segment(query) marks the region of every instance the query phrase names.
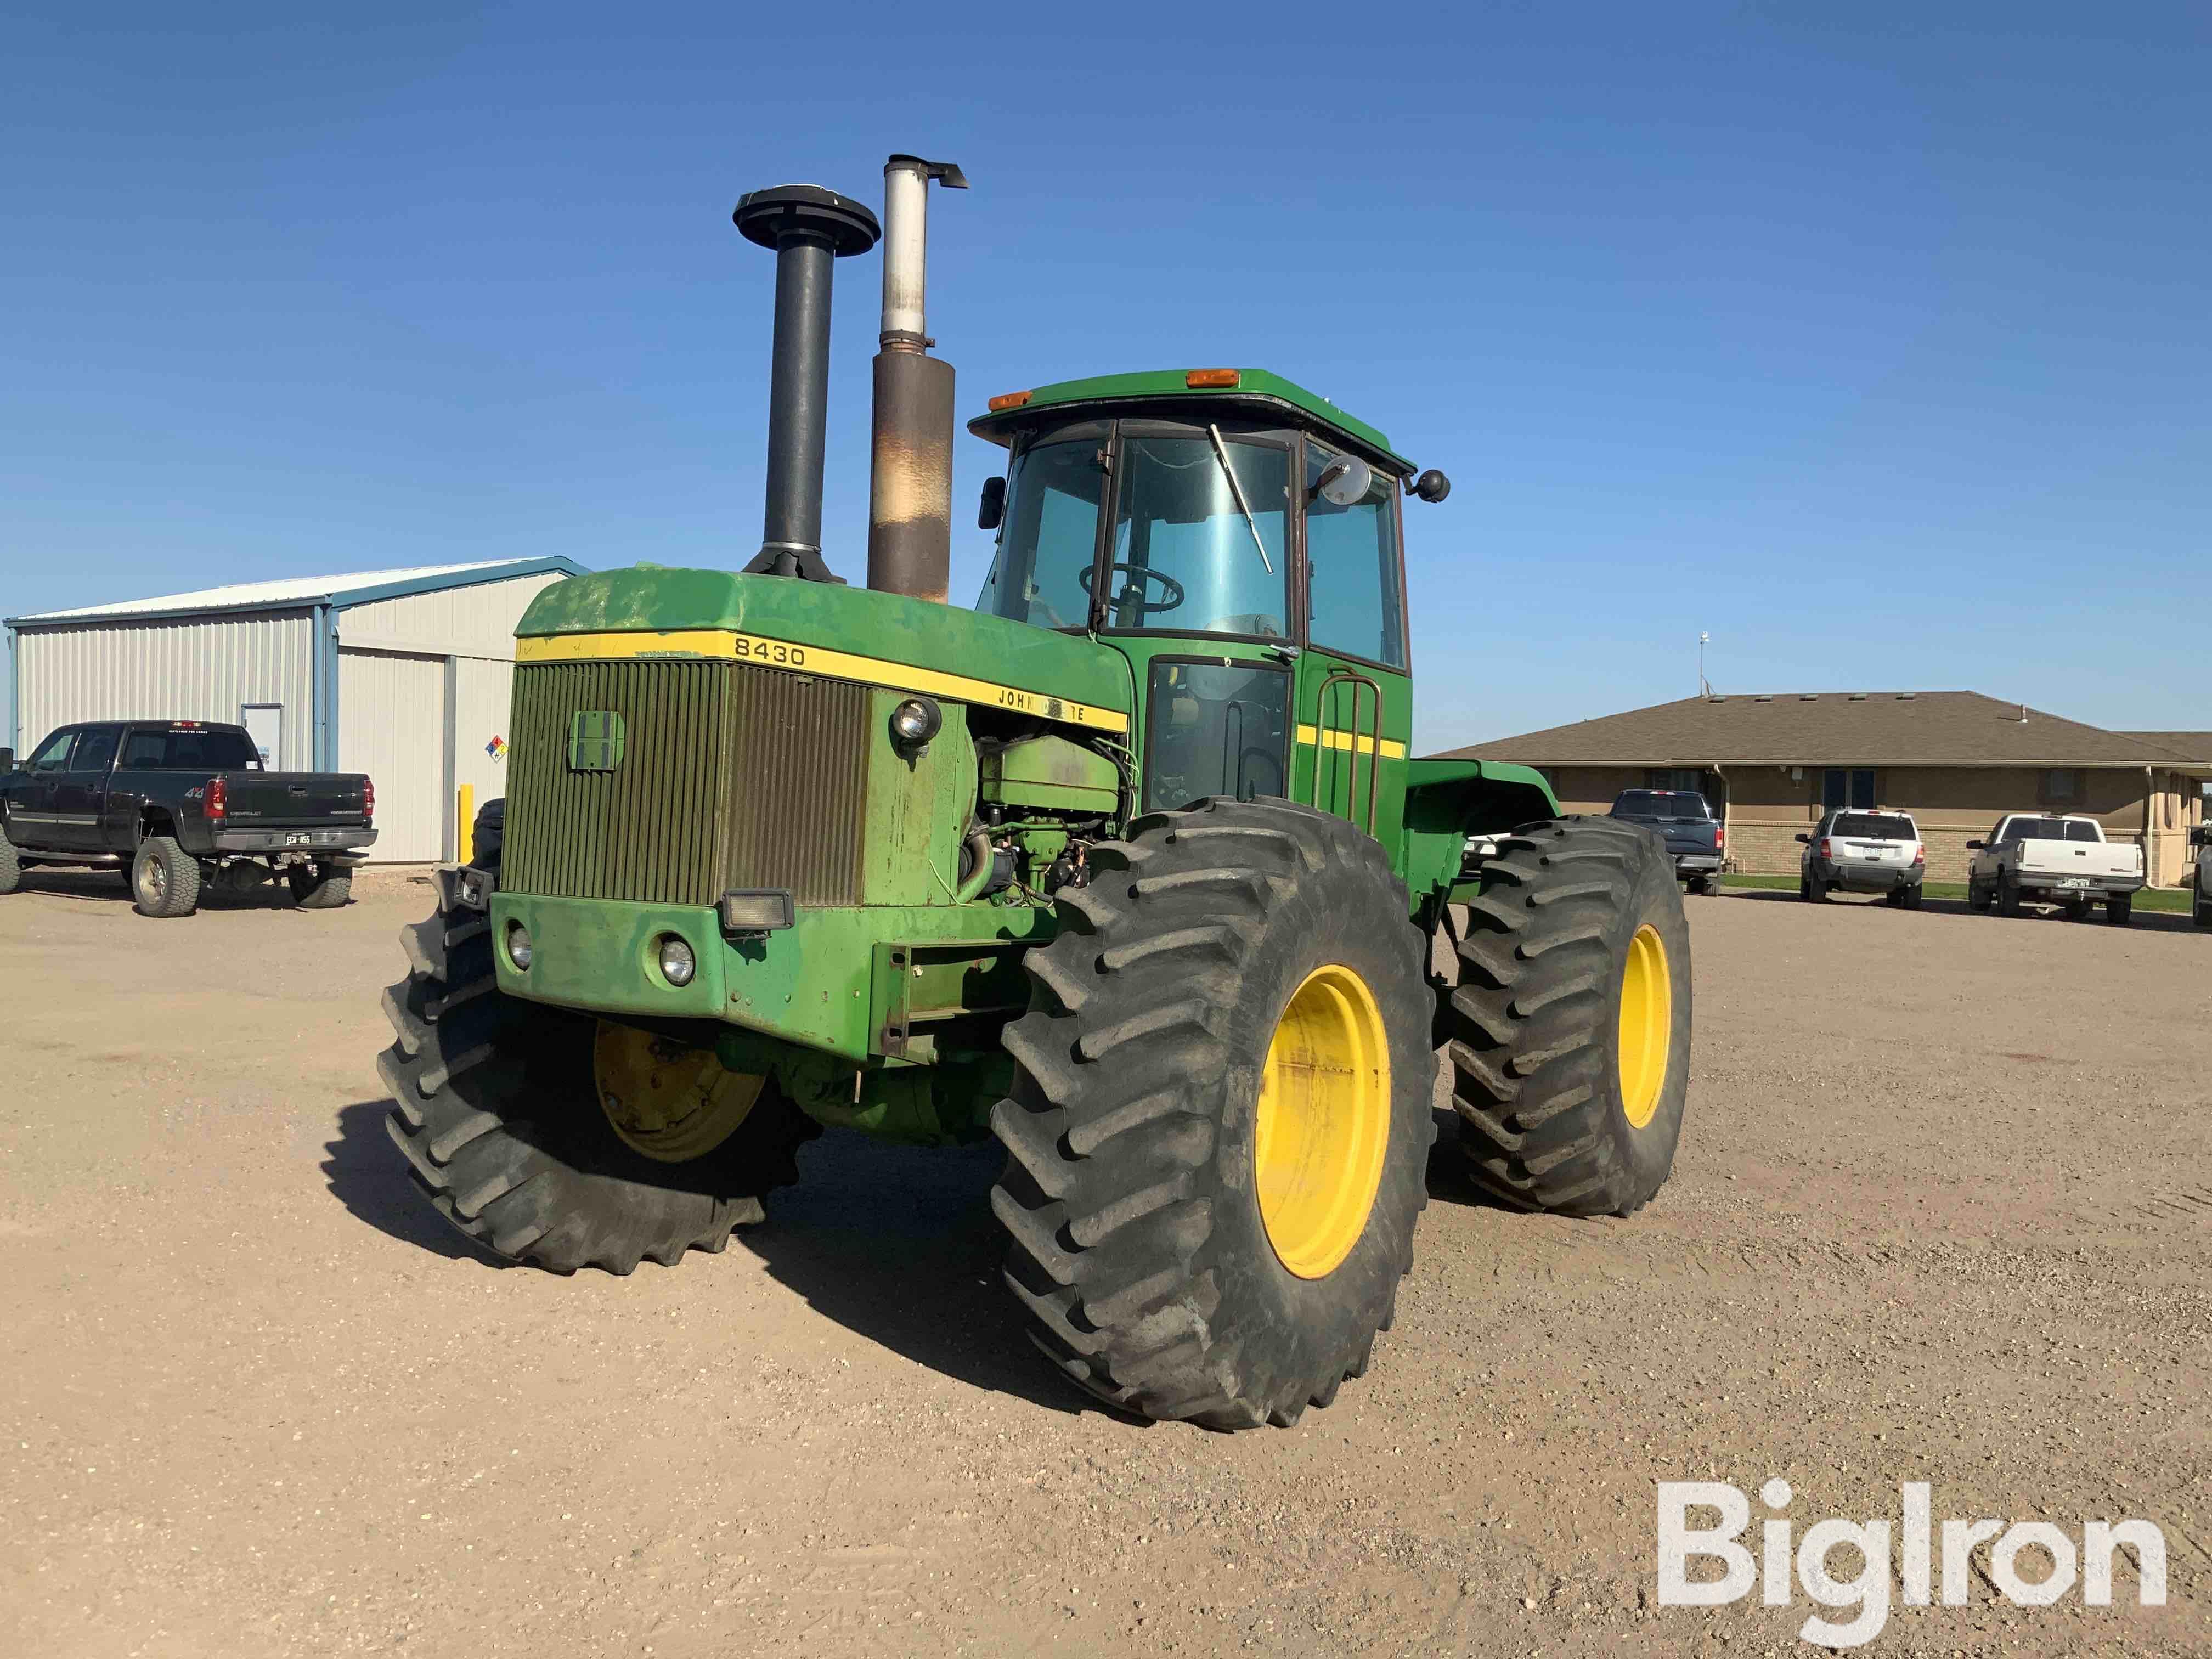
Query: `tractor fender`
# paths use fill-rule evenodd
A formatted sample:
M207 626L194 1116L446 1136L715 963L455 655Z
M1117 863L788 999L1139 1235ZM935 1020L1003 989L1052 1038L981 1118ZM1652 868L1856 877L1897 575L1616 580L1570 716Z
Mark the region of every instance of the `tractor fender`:
M1415 901L1442 896L1459 878L1466 838L1474 834L1508 830L1522 824L1559 817L1559 802L1541 775L1534 768L1505 762L1418 758L1409 762L1401 865Z

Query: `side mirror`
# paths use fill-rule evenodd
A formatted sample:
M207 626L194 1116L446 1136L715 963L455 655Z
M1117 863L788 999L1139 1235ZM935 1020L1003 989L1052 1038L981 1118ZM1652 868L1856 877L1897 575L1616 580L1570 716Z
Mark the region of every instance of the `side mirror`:
M1004 476L995 476L986 479L982 486L977 523L980 529L992 532L1000 529L1004 519L1007 480Z
M2201 824L2192 829L2191 834L2191 845L2200 848L2212 845L2212 824ZM0 769L4 769L7 763L7 751L0 749Z
M0 774L15 770L15 752L12 748L0 747Z
M1968 841L1964 844L1968 850L1984 850L1987 845L1986 841L1980 839L1972 839Z
M1431 504L1440 503L1448 496L1451 487L1448 477L1439 470L1432 468L1423 471L1408 486L1409 492L1425 502Z
M1799 834L1795 836L1796 842L1809 845L1812 838L1808 834Z

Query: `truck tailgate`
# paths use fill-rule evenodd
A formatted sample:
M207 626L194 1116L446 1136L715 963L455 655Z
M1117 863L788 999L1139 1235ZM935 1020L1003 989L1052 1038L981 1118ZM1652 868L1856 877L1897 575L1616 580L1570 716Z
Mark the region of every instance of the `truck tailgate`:
M2141 850L2131 844L2033 838L2020 842L2019 868L2023 876L2057 877L2131 877L2142 874Z
M364 775L246 771L230 771L221 774L225 787L227 820L241 827L289 827L360 823L364 818L368 781Z

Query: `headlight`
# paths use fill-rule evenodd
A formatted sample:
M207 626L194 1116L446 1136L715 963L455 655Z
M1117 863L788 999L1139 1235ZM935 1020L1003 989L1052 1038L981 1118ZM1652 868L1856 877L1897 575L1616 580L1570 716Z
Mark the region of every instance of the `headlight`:
M509 923L505 936L506 951L510 962L518 971L528 971L532 957L532 942L527 929L519 922Z
M660 942L658 958L660 972L671 985L680 988L689 984L696 973L696 962L692 950L685 941L674 936L665 936Z
M893 741L903 748L918 748L927 744L943 726L941 708L933 700L924 696L904 700L895 708L890 717L889 725Z

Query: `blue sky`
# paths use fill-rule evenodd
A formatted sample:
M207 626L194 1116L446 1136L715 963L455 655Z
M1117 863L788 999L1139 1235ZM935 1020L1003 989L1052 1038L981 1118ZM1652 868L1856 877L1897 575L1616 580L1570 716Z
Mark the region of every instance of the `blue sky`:
M561 552L590 563L738 564L758 545L770 261L728 225L743 190L808 179L875 200L889 150L957 160L975 183L933 215L931 324L972 413L992 392L1121 368L1267 365L1321 390L1455 481L1444 506L1408 505L1421 747L1494 737L1694 692L1698 631L1719 690L1975 688L2108 726L2212 727L2201 641L2212 599L2208 567L2212 14L2196 7L1808 7L1479 5L1424 13L1135 6L887 13L854 7L383 7L326 20L298 7L159 8L13 7L0 34L0 615L271 575ZM826 543L841 573L864 568L866 406L877 266L841 265ZM956 464L960 521L999 452L963 435ZM988 538L956 530L955 592L980 582Z

